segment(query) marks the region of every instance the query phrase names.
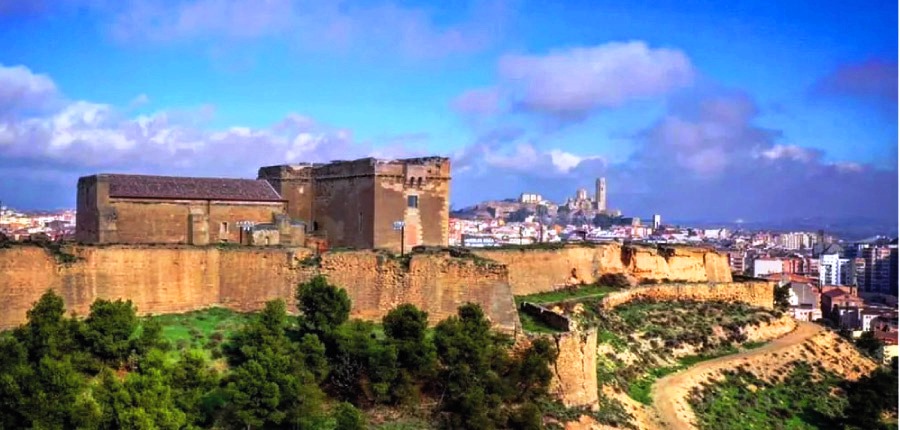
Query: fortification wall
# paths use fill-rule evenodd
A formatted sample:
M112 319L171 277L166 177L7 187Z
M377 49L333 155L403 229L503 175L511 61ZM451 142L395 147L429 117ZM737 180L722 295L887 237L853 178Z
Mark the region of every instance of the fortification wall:
M755 306L772 309L774 301L774 294L772 284L764 281L753 281L749 282L735 282L708 284L666 284L647 286L624 290L611 293L602 300L602 307L609 309L634 300L642 299L658 301L671 300L718 301L743 302Z
M141 314L183 312L218 305L241 311L260 310L266 301L277 298L285 299L293 308L296 285L320 272L334 284L346 289L353 302L352 316L365 319L379 319L389 310L402 303L411 303L427 311L433 323L455 313L459 304L466 302L479 303L498 328L513 330L518 322L504 266L468 259L452 258L445 254L416 254L406 261L367 251L328 253L322 256L320 265L310 264L310 251L304 248L260 248L240 247L228 248L177 246L130 246L74 247L66 251L78 256L78 262L60 265L45 249L29 246L0 249L0 329L13 327L25 321L26 312L46 290L51 289L63 296L67 309L85 315L94 299L131 299Z
M591 284L604 274L625 273L639 280L686 282L732 282L732 277L726 256L705 248L673 247L633 247L610 243L591 245L571 245L556 249L489 249L473 251L476 255L502 263L508 267L510 275L509 281L514 295L525 295L554 290L565 284L574 274L581 281Z
M566 406L575 407L585 406L596 407L598 403L597 366L597 329L592 329L585 331L574 331L553 335L557 347L558 355L556 362L552 367L553 375L550 386L550 392L556 395Z

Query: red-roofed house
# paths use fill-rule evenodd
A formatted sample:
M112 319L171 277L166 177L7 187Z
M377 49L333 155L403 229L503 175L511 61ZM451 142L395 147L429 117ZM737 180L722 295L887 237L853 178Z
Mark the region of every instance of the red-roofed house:
M822 313L824 318L830 318L845 327L856 327L860 309L863 305L863 300L857 296L842 289L831 289L821 294Z

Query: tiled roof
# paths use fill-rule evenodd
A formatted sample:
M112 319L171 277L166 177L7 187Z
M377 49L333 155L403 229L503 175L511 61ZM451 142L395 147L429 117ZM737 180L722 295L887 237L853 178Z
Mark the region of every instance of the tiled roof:
M107 178L109 185L109 197L139 198L182 199L246 201L283 201L281 197L266 180L221 178L176 177L141 175L107 174L102 176Z
M835 290L830 290L822 294L831 297L837 297L845 295L849 295L850 294L846 292L838 289L833 289Z

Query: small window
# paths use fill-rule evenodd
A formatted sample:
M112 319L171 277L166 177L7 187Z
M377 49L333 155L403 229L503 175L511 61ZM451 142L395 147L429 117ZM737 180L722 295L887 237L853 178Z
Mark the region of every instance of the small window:
M407 197L408 205L409 208L418 208L418 196L409 196Z
M228 234L228 227L229 227L227 222L222 222L221 224L220 233L226 235Z
M421 177L419 177L417 181L417 186L420 187L421 187L423 182L423 178Z

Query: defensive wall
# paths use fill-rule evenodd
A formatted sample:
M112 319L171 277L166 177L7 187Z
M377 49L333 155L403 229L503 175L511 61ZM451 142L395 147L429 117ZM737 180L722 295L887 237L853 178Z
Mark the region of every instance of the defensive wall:
M80 315L87 315L91 303L98 298L132 300L141 314L157 314L189 311L214 306L221 306L240 311L260 310L268 299L283 298L293 307L296 285L321 272L334 284L347 290L353 304L350 316L367 319L379 319L389 310L402 303L411 303L427 311L431 321L435 322L454 314L459 304L467 302L479 303L497 327L510 331L519 325L505 266L472 258L454 258L445 253L425 253L399 258L371 251L354 251L326 253L315 259L307 248L155 246L68 246L64 250L77 258L74 262L61 263L48 251L38 246L14 246L0 250L0 329L11 328L25 321L27 311L47 289L51 289L61 294L68 309Z
M559 355L553 368L552 391L568 406L596 406L598 401L596 372L597 340L597 332L595 328L589 328L582 330L574 330L552 335L557 347ZM737 301L764 308L772 308L774 299L772 284L764 281L749 281L747 282L666 284L638 287L611 293L600 303L603 308L610 309L634 300L656 300ZM748 327L746 333L748 340L755 341L769 340L783 335L794 329L796 322L788 315L777 320L754 327ZM555 318L566 320L565 316L556 314Z
M566 284L574 276L580 282L593 283L605 274L624 273L640 281L703 282L731 282L732 278L726 255L706 248L675 246L663 246L659 247L623 245L615 243L602 244L585 244L561 246L556 248L507 248L476 250L474 254L506 265L509 270L509 282L514 295L525 295L549 291Z
M774 300L773 284L766 281L750 281L746 282L710 283L678 284L664 284L638 287L611 293L602 300L602 306L607 310L628 302L641 299L657 301L674 301L678 300L743 302L755 306L769 309L773 308Z

